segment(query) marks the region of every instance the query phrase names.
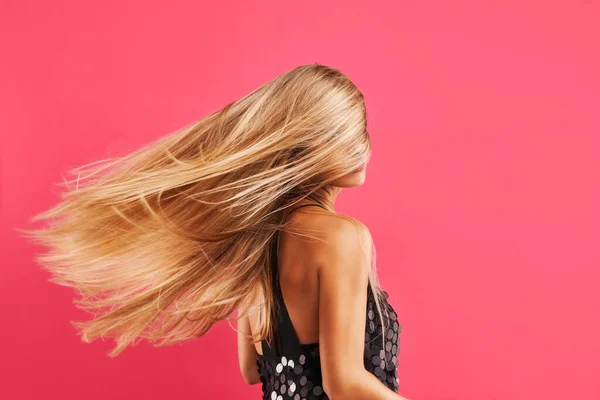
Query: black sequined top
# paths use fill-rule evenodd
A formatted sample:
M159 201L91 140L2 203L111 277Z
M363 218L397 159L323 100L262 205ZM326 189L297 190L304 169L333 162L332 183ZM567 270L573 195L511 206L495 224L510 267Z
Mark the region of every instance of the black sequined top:
M259 355L256 363L262 384L263 400L306 400L329 399L323 388L319 352L319 343L300 344L283 299L277 272L276 250L274 256L275 307L277 318L275 335L272 348L264 339L262 343L262 355ZM399 334L402 328L398 321L396 312L388 302L388 294L383 290L384 306L382 310L386 328L383 342L381 322L371 287L368 287L365 335L364 366L392 391L398 392L398 378Z

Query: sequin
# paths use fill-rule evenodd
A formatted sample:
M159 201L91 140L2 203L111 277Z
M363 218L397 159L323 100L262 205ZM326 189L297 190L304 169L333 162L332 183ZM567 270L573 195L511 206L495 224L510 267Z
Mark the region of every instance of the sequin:
M262 385L263 400L330 400L323 389L320 362L320 350L318 346L309 348L304 345L294 355L285 353L277 355L275 351L259 356L256 363ZM367 302L367 311L365 329L365 340L364 363L366 369L374 375L391 390L398 393L398 375L399 335L402 327L397 321L397 315L391 305L387 302L388 294L384 292L384 302L383 317L385 330L382 330L380 317L377 313L373 295L369 286ZM292 323L285 319L277 321L279 325ZM265 341L263 346L270 349ZM290 340L283 336L280 340Z
M384 292L384 303L386 307L383 311L383 319L385 327L385 332L381 327L381 319L378 313L375 312L375 301L369 288L365 340L365 349L364 362L365 368L375 375L388 387L398 393L397 368L397 356L401 326L396 322L397 316L393 308L387 301L388 295ZM385 339L382 343L382 337ZM373 311L372 315L369 311Z

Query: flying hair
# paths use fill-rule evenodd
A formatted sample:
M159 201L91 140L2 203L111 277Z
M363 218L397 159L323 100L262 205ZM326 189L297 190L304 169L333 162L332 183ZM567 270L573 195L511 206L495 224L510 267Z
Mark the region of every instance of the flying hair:
M43 228L16 230L48 248L46 253L36 255L36 261L51 274L51 282L74 288L80 297L74 303L92 316L88 321L71 321L83 341L90 342L98 337L115 339L117 345L107 354L114 358L127 347L145 338L156 347L202 337L217 321L228 320L239 306L257 300L261 329L251 338L255 341L272 338L273 309L271 247L275 233L279 231L308 234L286 224L284 217L289 208L309 196L317 199L333 181L351 172L369 160L371 147L363 95L349 78L336 69L317 63L294 68L272 79L241 98L205 117L123 156L104 159L68 171L71 177L56 185L64 189L59 203L32 218L32 222L45 221ZM381 316L380 295L373 247L369 281L376 297L377 310Z

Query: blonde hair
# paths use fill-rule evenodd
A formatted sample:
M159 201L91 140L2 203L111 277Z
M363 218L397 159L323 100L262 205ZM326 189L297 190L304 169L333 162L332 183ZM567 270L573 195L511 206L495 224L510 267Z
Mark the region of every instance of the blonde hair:
M51 282L75 288L82 297L74 303L94 316L90 321L72 321L83 341L90 342L97 337L114 337L117 345L107 354L114 358L129 345L144 338L158 346L179 342L204 335L215 322L229 318L238 307L252 299L260 299L264 305L259 317L263 326L252 340L271 339L273 311L271 244L276 231L291 229L284 222L285 210L308 196L317 197L332 182L367 162L371 154L371 143L366 127L366 113L363 95L351 81L337 69L313 63L294 68L259 87L247 95L204 118L122 157L110 158L69 170L74 177L61 183L66 189L59 204L35 216L32 221L49 220L46 227L35 230L16 229L48 247L49 251L36 257L37 262L52 274ZM376 269L371 268L369 282L376 296L378 311L381 315Z

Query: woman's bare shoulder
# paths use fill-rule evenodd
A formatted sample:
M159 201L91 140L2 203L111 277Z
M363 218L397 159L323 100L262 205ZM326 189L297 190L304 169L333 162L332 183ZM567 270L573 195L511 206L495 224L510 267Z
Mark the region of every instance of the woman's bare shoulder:
M342 255L346 256L362 254L369 252L372 244L372 237L370 231L365 223L358 219L349 215L318 210L316 213L308 212L296 219L297 225L308 231L311 237L319 239L317 240L311 240L309 246L312 254L319 260L319 264L328 263L332 258L336 258Z

